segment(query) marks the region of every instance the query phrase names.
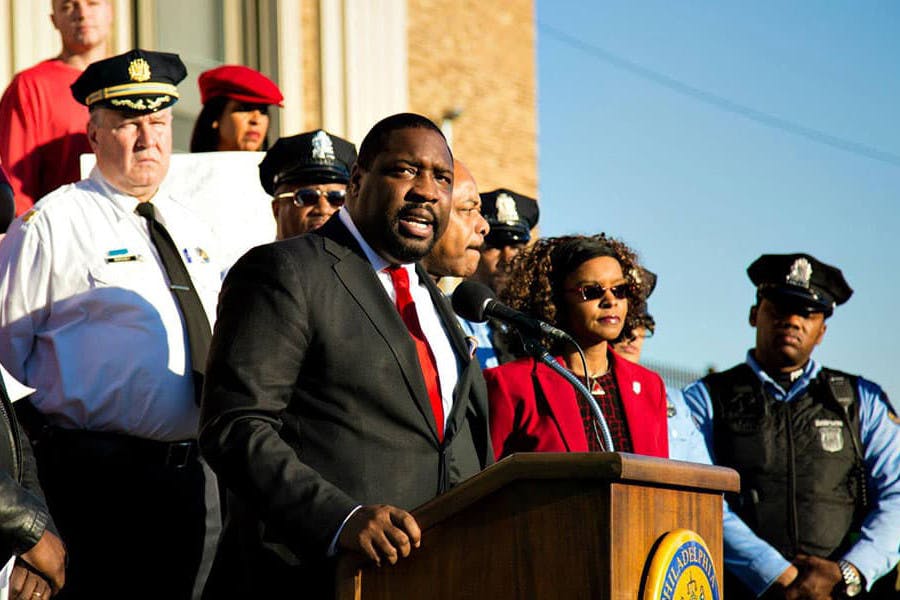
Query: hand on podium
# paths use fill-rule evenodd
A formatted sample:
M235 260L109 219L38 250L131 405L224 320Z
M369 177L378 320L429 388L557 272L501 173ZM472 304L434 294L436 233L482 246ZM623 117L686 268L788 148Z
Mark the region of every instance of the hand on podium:
M338 546L342 549L361 553L367 556L380 566L383 558L391 564L395 564L399 558L409 556L412 547L420 547L421 533L418 525L412 515L406 511L390 505L370 505L359 508L349 519L343 528L338 539Z

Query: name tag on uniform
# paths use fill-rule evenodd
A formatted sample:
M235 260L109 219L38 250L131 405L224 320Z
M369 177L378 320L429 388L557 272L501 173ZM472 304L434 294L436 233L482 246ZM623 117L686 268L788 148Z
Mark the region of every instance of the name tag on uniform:
M126 248L109 250L105 258L105 262L108 264L113 263L130 262L143 260L142 255L136 254L131 252Z

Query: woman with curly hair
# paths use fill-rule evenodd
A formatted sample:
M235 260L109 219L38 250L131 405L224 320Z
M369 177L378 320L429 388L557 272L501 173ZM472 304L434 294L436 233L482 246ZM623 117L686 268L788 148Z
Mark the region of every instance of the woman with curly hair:
M558 362L587 382L611 430L615 450L661 457L668 457L665 387L658 374L624 359L611 350L611 343L618 339L627 322L645 313L648 288L634 252L621 241L602 234L591 236L570 236L542 239L515 259L501 299L513 308L547 322L569 333L584 351L587 365L586 374L577 349L573 345L543 340ZM515 452L578 452L603 450L598 427L588 404L562 377L530 356L485 371L490 403L491 434L497 459Z

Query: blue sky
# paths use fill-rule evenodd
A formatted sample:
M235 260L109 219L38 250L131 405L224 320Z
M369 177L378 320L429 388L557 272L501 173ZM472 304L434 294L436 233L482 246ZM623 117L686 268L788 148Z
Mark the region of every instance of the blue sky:
M881 384L898 405L900 398L900 324L897 309L900 297L900 67L900 3L885 0L856 3L848 1L773 3L705 1L582 2L537 0L541 234L608 232L631 243L660 280L649 306L658 324L657 335L646 344L646 357L689 368L726 367L741 361L755 339L746 317L755 293L744 270L759 254L804 251L841 268L856 293L829 321L829 330L814 356L826 365L863 375Z

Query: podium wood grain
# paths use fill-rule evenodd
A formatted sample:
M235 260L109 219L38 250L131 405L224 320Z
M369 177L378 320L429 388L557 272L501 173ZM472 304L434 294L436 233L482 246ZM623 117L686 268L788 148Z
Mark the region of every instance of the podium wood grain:
M423 530L422 546L393 566L361 565L355 557L344 557L338 565L336 597L340 600L373 600L407 598L455 599L466 598L533 599L638 599L651 550L664 533L681 527L694 530L706 540L722 586L722 491L738 490L738 475L732 470L619 453L588 454L522 454L509 457L413 512Z

